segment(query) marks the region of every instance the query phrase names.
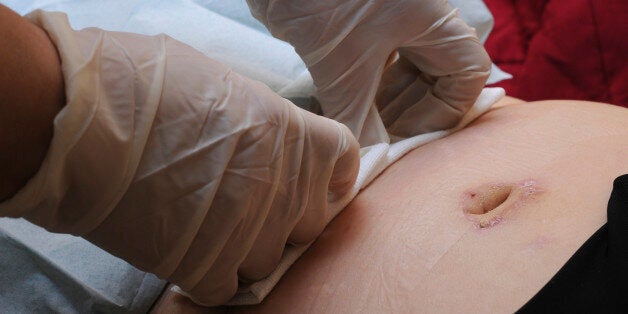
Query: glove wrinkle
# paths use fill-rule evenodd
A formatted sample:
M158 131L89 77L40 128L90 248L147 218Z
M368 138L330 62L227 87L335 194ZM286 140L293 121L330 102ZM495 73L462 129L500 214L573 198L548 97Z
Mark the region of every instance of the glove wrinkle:
M64 14L35 11L28 17L48 32L61 57L67 104L55 118L53 139L42 166L32 179L9 200L0 203L0 216L22 216L50 230L78 235L135 266L177 284L198 303L209 305L224 304L237 292L239 279L262 279L276 269L289 237L294 242L312 242L329 221L327 198L331 182L355 182L359 157L356 140L335 121L308 113L274 93L265 85L241 76L188 46L163 35L151 36L104 31L95 28L73 31ZM346 164L356 171L338 172L343 178L332 178L338 152L347 152L346 146L354 147Z
M347 125L363 147L389 141L389 133L404 137L410 137L439 126L452 127L471 108L488 78L483 76L467 76L464 72L474 69L480 72L490 71L491 63L474 30L465 24L458 16L459 10L451 7L446 1L376 0L371 1L347 0L329 10L330 1L269 1L267 8L253 0L248 0L254 16L264 16L260 20L276 37L290 43L305 62L317 88L316 96L325 116ZM428 90L438 97L425 97L425 93L407 93L396 101L400 107L388 112L384 122L376 108L387 108L388 104L375 103L378 90L386 90L381 81L382 74L389 70L386 66L389 55L395 51L410 62L417 72L437 78ZM442 106L441 100L457 110L435 109L431 111L426 108ZM394 125L394 130L385 128ZM452 87L445 91L444 86Z
M415 42L420 42L420 45L429 45L429 42L422 42L421 39L435 32L440 28L447 22L457 17L459 13L459 9L455 8L448 13L444 16L440 18L434 23L426 29L419 34L409 39L405 42L411 45ZM449 41L449 37L445 38L439 38L438 40L445 42Z

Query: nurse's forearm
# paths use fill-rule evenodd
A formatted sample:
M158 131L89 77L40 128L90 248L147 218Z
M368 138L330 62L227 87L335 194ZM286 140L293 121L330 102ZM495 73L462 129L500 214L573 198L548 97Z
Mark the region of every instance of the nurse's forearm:
M1 4L0 6L0 201L8 198L14 194L35 174L44 158L52 136L53 118L64 105L64 87L60 61L56 49L44 31Z

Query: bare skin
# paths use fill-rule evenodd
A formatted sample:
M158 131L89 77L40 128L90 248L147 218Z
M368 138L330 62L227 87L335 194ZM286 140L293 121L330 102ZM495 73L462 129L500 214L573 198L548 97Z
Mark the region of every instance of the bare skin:
M64 88L60 60L56 49L45 32L4 6L0 5L0 36L2 43L0 47L0 59L4 63L0 70L0 121L0 201L8 198L17 192L37 171L43 160L52 137L53 120L64 104Z
M604 104L572 101L550 101L503 106L516 100L506 99L469 127L453 135L414 150L388 169L369 186L331 223L313 246L293 266L266 300L259 306L227 309L231 311L258 312L417 312L514 312L534 296L574 253L606 220L606 207L614 178L628 172L628 110ZM206 313L226 310L198 308L184 298L167 292L155 308L156 313Z

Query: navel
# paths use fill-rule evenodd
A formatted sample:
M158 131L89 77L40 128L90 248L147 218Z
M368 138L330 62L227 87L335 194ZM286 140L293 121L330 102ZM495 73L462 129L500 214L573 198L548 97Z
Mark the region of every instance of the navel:
M499 224L504 220L505 214L509 211L520 207L541 191L537 186L536 182L532 180L527 180L519 183L496 183L483 185L466 191L463 195L462 200L462 210L466 217L475 223L478 228L483 229L490 228Z

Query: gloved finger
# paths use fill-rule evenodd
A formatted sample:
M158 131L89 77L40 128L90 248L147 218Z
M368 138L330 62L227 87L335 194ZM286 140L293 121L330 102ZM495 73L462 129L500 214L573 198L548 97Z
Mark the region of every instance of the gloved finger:
M302 111L306 129L308 133L304 153L315 154L319 157L311 160L320 163L311 169L326 169L326 171L320 172L322 176L315 182L323 182L320 187L326 191L327 195L324 199L329 202L333 201L344 196L354 185L359 169L360 156L359 155L359 144L348 128L344 125L333 120L319 116L307 111Z
M301 195L301 192L280 184L274 198L273 203L270 208L269 213L250 250L238 269L238 277L243 281L256 281L262 279L270 274L277 266L281 258L284 249L290 235L298 221L304 216L308 206L308 195ZM326 212L326 207L316 208L322 213Z
M448 129L454 127L460 120L464 116L465 112L454 108L437 97L435 97L429 89L421 100L401 113L397 119L387 127L388 131L391 135L403 138L435 131Z
M405 137L435 130L453 127L458 120L473 104L475 100L479 95L490 73L491 63L490 59L476 35L474 30L468 26L457 16L455 10L441 19L432 32L398 49L401 56L408 60L427 77L435 79L434 83L421 98L403 97L390 104L396 106L395 112L403 111L394 122L390 124L389 132L394 135Z
M203 276L199 278L196 284L191 288L187 288L184 293L197 304L208 306L213 306L223 304L233 296L237 292L239 280L237 274L237 263L219 263L213 263ZM219 261L231 261L235 258L234 253L240 250L227 249L237 246L237 236L232 235L225 247L221 252L218 258Z
M280 260L288 238L289 232L294 225L294 221L280 215L272 216L269 217L260 231L251 249L238 269L238 276L243 282L256 281L262 279L270 274L277 266ZM271 210L289 210L286 208L280 208L278 204L272 206Z
M279 178L276 179L277 183L268 213L258 234L250 250L238 270L238 275L242 280L251 281L262 279L274 270L280 259L289 235L297 222L303 215L307 201L307 194L303 191L308 191L311 184L317 184L307 181L310 164L304 142L308 135L306 130L305 123L299 108L288 102L287 100L277 105L286 113L285 122L287 126L282 151L278 152L279 164L282 170Z
M359 145L347 127L330 119L317 116L308 112L303 112L309 134L305 148L314 158L309 160L317 164L309 167L314 170L309 175L309 182L315 183L310 186L308 200L303 216L295 226L289 238L290 243L308 243L315 239L329 222L331 218L328 208L330 202L342 197L351 190L356 179L359 168Z
M335 125L338 127L340 140L339 149L339 156L333 168L331 177L329 182L328 201L331 203L339 199L343 198L346 194L350 192L354 185L359 171L360 159L359 151L360 147L358 142L347 127L339 123Z
M330 52L325 61L308 67L317 88L316 96L325 116L342 123L347 126L362 145L366 146L385 141L379 134L386 134L383 125L380 130L374 127L364 128L366 121L376 120L368 116L377 112L370 109L375 106L374 100L387 59L392 50L386 50L365 45L367 41L364 34L355 32L348 35L343 44Z
M298 132L299 128L288 127L284 142L288 143L287 151L297 151L301 154L286 155L281 168L288 169L285 174L298 173L298 177L291 175L282 178L277 188L269 214L252 247L239 269L240 278L246 280L259 280L271 273L276 267L281 257L286 242L308 243L315 239L329 221L328 204L328 195L345 195L353 185L359 166L359 146L347 128L332 120L312 114L293 105L290 109L290 125L301 124L302 133ZM301 169L291 169L296 165ZM296 146L290 147L292 142Z
M198 232L210 232L217 229L230 218L235 218L237 223L220 249L211 266L204 278L194 285L192 289L187 288L191 295L204 296L205 300L194 300L210 304L218 304L226 301L234 281L243 280L258 280L269 274L277 265L290 232L303 213L305 196L298 190L303 187L307 192L308 184L301 185L301 172L305 173L309 170L308 165L303 163L308 156L304 154L305 123L298 112L299 108L266 89L254 89L252 85L233 86L240 89L239 99L251 101L244 107L238 107L239 103L231 104L229 112L238 113L238 117L232 116L238 124L245 120L246 127L239 134L238 145L235 149L228 166L223 173L219 188L212 204L213 223L218 224L212 228L202 226ZM256 96L255 100L247 98Z
M405 57L402 57L385 72L378 92L377 103L380 115L383 123L388 128L408 109L416 103L417 99L422 99L430 88L430 85L434 82L433 78L421 72L409 61Z
M376 96L377 109L381 112L411 84L416 80L420 73L420 72L411 62L404 58L398 58L397 60L393 60L390 65L386 67L381 79Z

